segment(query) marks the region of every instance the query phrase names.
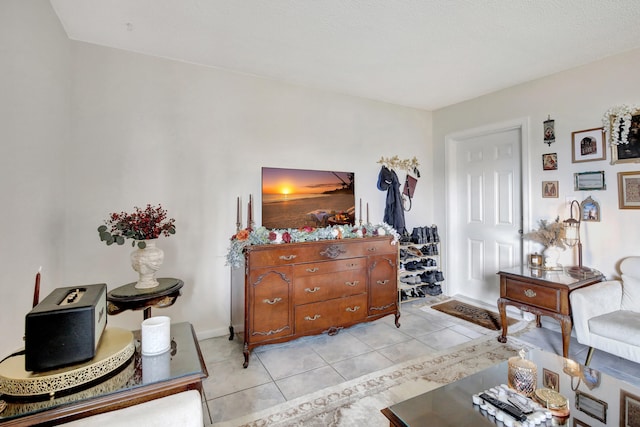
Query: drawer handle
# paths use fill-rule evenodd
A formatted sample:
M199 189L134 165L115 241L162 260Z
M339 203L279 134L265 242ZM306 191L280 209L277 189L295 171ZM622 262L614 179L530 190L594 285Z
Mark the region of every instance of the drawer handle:
M263 300L263 303L266 303L272 305L277 303L283 300L281 299L283 298L277 297L272 300L267 299Z
M360 308L360 306L354 306L353 308L347 307L346 310L347 312L351 312L353 313L359 310Z
M347 267L352 268L358 267L358 264L356 263L349 263L347 266Z
M313 289L307 288L303 289L306 290L304 291L310 293L314 293L320 290L322 288L318 287L314 287Z
M531 289L528 289L524 291L525 296L532 298L536 296L537 295L536 292Z
M296 258L298 256L294 255L283 255L279 257L281 260L290 261Z
M319 268L307 268L306 271L310 273L313 273L319 271Z
M304 319L310 321L314 321L321 317L321 315L317 314L316 313L313 317L307 316L306 315Z
M378 280L376 283L380 285L384 285L388 283L390 281L387 279L383 280Z
M366 249L370 252L374 252L377 251L377 248L375 247L370 247Z
M320 252L320 255L325 256L329 258L334 259L346 253L346 249L339 245L330 245L324 250Z
M354 287L358 285L360 281L348 282L349 281L345 282L345 285L352 287Z

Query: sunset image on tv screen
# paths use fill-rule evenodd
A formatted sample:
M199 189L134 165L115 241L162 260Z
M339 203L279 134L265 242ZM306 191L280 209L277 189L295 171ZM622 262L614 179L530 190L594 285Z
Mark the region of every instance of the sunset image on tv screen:
M262 172L262 225L267 228L300 228L305 226L320 227L331 225L355 223L355 207L354 174L350 172L322 171L294 169L272 168L263 167Z

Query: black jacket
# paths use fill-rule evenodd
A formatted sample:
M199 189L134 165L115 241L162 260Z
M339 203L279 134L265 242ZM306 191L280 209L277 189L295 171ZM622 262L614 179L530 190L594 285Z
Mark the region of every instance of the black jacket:
M387 191L385 210L384 217L384 222L394 227L397 232L402 235L407 233L402 202L402 196L400 188L400 183L397 174L392 170L382 165L378 180L378 189L382 191Z

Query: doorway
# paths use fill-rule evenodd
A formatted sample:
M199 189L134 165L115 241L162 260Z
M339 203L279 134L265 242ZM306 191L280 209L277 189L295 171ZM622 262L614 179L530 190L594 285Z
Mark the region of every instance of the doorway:
M499 279L496 273L501 269L519 265L523 263L522 231L529 221L522 212L528 212L527 147L527 121L523 119L452 134L446 137L446 195L447 277L445 293L451 296L458 295L493 305L499 297Z

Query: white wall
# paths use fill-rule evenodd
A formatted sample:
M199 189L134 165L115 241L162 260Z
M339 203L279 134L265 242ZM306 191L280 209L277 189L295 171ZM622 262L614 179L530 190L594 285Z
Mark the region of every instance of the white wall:
M423 111L293 86L197 66L67 40L47 0L0 1L0 30L2 34L0 121L2 148L0 182L5 208L2 212L3 223L0 318L3 325L15 325L2 333L0 356L23 346L24 316L31 308L34 276L40 264L44 267L41 300L56 287L107 282L109 290L137 279L129 261L130 246L107 246L100 242L96 230L110 212L132 209L136 205L161 203L176 220L177 234L159 241L166 254L160 277L180 277L185 283L183 294L173 307L154 310L154 314L167 314L175 321L191 321L200 337L226 334L229 321L229 267L224 266L228 240L235 230L236 197L254 195L256 224L260 224L260 167L267 166L354 171L356 176L356 197L369 204L371 222L382 221L385 195L376 188L380 156L417 157L423 165L414 208L406 217L409 224L431 223L431 114ZM109 325L138 329L143 312L129 312L109 317ZM235 317L237 328L243 319Z
M106 282L110 289L134 280L136 276L129 264L130 246L108 247L99 242L96 230L108 213L147 203L161 203L176 220L177 235L158 241L166 253L160 276L180 277L185 283L182 296L174 306L161 311L177 321L190 320L200 335L225 334L229 323L229 268L224 266L229 237L235 232L236 197L241 196L246 203L250 193L254 196L256 224L260 224L260 167L269 166L354 171L356 178L356 197L370 204L371 221L382 221L385 193L376 190L380 156L416 157L426 163L425 178L429 178L431 121L430 114L423 111L322 92L197 66L81 43L73 42L72 47L72 117L66 181L68 189L66 226L69 230L65 246L64 281L68 284ZM140 311L110 317L109 324L133 328L138 326L142 316ZM411 215L430 218L430 203L417 203ZM426 200L431 196L427 180L419 184L419 198ZM236 324L242 324L242 318L234 318Z
M627 53L468 101L433 112L435 158L444 160L444 143L446 135L491 124L522 118L529 119L530 199L531 212L526 212L535 228L539 219L553 220L558 214L562 220L568 218L569 210L564 198L573 196L580 201L590 196L601 205L601 222L582 223L583 264L600 270L609 277L620 275L616 266L624 257L640 254L638 247L640 210L618 210L617 172L640 170L639 164L610 164L610 152L607 146L607 161L571 163L571 132L602 126L601 119L606 110L615 105L640 103L640 87L637 83L637 70L640 65L640 49ZM607 189L603 191L574 191L573 176L574 172L597 171L604 170ZM550 147L543 143L543 122L549 115L555 120L556 142ZM541 198L541 184L543 180L559 180L559 198ZM558 171L546 171L542 170L542 154L554 152L558 154ZM569 265L577 264L576 251L566 250L559 262ZM434 162L436 181L444 181L444 161ZM445 222L444 203L436 204L435 218L440 224ZM435 195L436 200L444 200L444 186L438 186ZM541 246L532 243L526 252L540 250ZM450 260L447 268L455 268L455 263Z
M41 299L62 283L65 241L68 237L65 228L64 208L65 204L63 172L66 147L69 139L70 95L69 41L47 1L2 0L0 4L0 192L2 205L0 212L1 235L0 242L0 322L2 329L0 344L0 356L23 346L24 316L31 310L35 275L42 265Z

